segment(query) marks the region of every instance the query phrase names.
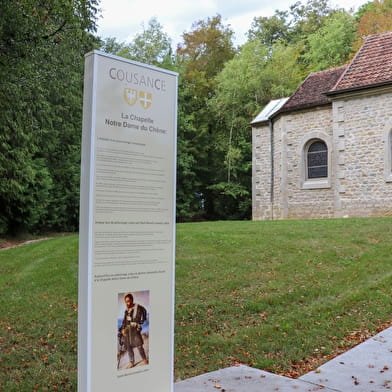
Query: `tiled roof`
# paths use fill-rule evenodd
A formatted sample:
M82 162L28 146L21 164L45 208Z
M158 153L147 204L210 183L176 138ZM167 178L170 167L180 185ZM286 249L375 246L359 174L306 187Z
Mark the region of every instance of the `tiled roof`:
M331 90L331 94L340 90L345 90L356 89L381 84L388 82L392 83L392 31L384 33L378 34L368 36L360 49L357 53L336 85Z
M280 112L306 108L328 104L332 101L324 94L333 88L347 67L343 66L337 68L311 73L304 81L282 108Z
M329 96L343 92L382 85L387 83L392 85L392 31L389 32L371 35L367 37L364 43L349 65L323 71L311 73L304 81L295 92L280 109L267 114L269 118L283 112L314 107L331 103Z

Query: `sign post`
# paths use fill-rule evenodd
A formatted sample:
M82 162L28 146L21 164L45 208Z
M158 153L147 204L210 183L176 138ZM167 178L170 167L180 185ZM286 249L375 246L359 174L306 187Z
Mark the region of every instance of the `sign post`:
M78 392L86 392L139 390L153 392L173 391L174 273L175 241L175 184L177 95L177 73L171 72L95 51L86 55L83 118L80 222L79 267L78 374Z

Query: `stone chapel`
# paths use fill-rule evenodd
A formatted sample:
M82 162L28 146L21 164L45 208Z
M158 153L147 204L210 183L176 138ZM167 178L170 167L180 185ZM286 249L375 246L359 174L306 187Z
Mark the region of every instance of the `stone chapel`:
M253 167L252 180L252 214L254 220L309 218L392 216L392 31L368 36L349 65L310 74L290 98L271 101L252 122Z

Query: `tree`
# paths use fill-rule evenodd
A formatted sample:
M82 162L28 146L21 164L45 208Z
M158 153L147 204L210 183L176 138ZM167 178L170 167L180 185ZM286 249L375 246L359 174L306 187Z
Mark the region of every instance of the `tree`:
M344 11L336 11L328 16L323 26L318 30L307 37L309 50L302 55L311 70L321 70L344 64L348 60L351 53L351 48L355 38L355 20L353 16Z
M128 50L128 46L126 43L122 42L118 42L116 38L114 37L107 37L102 39L101 38L99 46L100 50L104 52L109 54L118 55L122 52L126 52L127 48Z
M243 45L239 54L225 64L224 68L216 79L216 96L212 103L215 110L215 118L218 125L217 132L220 140L219 145L224 157L223 162L226 172L225 178L218 183L211 186L215 193L216 210L223 211L227 218L238 219L250 218L251 212L251 135L250 120L273 98L286 96L292 93L304 75L298 63L299 50L294 46L286 46L281 43L276 43L271 47L263 44L255 38Z
M264 77L265 75L263 71L267 65L269 60L269 48L261 43L257 40L253 40L243 45L239 54L225 64L224 69L217 75L216 80L217 85L215 103L216 113L219 119L223 120L225 124L231 124L234 120L233 128L238 129L238 119L242 118L244 124L248 124L251 117L257 108L265 104L270 98L270 84Z
M143 27L143 32L136 35L133 41L128 46L125 51L120 51L119 55L145 63L165 67L171 67L172 61L172 53L171 40L163 30L163 26L158 22L156 18L153 18L149 20L147 28Z
M274 15L270 17L256 17L254 18L250 29L247 34L249 41L257 40L263 45L271 49L276 42L283 41L287 42L289 38L289 30L290 28L288 18L288 11L280 11L276 10Z
M77 229L78 200L74 199L78 195L79 155L74 153L74 149L78 150L80 141L82 90L84 53L93 48L94 40L91 33L95 31L95 19L97 0L71 2L63 0L53 2L33 1L4 1L1 6L0 35L0 78L2 86L0 93L0 168L1 177L0 196L1 213L0 232L12 232L48 228L59 218L54 213L60 213L60 204L69 203L73 214L69 214L68 210L63 212L62 219L71 225L73 229ZM58 171L67 164L72 168L72 173L77 173L73 188L68 189L68 198L60 189L66 188ZM62 144L72 139L73 145ZM64 195L62 201L56 197L60 194ZM60 154L62 159L55 159ZM73 153L67 154L68 149Z
M357 17L359 18L356 35L356 40L352 48L352 52L356 53L363 43L363 38L371 34L381 33L392 30L392 0L375 0L362 6L357 13Z
M188 219L201 213L206 217L214 219L218 216L213 201L214 195L210 187L218 183L225 174L221 164L224 158L219 148L219 141L216 137L216 123L211 102L215 94L215 76L223 69L225 62L232 58L235 53L232 40L233 34L232 30L222 24L220 15L218 15L206 20L200 20L192 25L193 31L182 34L184 42L177 48L178 69L180 73L180 88L184 92L180 95L179 106L179 125L178 129L179 151L178 160L180 164L178 171L178 211L186 211L185 203L190 200L192 209L189 214L181 214L180 219Z
M230 28L223 25L220 14L206 20L199 20L192 25L192 31L183 34L183 43L178 45L177 53L186 64L185 69L185 79L191 81L195 75L199 75L199 79L204 79L206 83L194 83L196 91L202 86L211 91L213 88L213 78L220 72L223 67L225 62L233 57L235 53L232 40L233 38L233 32Z
M101 40L100 49L103 51L136 61L169 69L173 69L173 57L170 37L163 31L163 27L156 18L150 18L147 28L142 24L143 31L137 34L133 40L129 43L119 42L113 37L109 37Z
M329 0L308 0L305 5L299 0L291 6L288 11L276 10L273 16L269 17L255 17L248 33L248 40L258 40L264 45L271 49L273 45L280 42L286 45L297 44L305 39L310 34L315 32L323 26L325 20L334 10L328 6Z
M297 42L304 39L304 38L320 29L324 24L326 19L334 10L329 5L329 0L308 0L304 6L301 2L297 2L290 7L290 27L291 42Z

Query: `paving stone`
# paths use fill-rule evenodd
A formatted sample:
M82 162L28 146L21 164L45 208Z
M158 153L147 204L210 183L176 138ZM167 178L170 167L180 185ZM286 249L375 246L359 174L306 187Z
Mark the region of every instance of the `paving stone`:
M392 391L392 327L391 327L323 365L316 370L308 373L297 379L293 379L277 375L246 366L235 366L215 371L181 381L174 384L174 392L283 392L381 392Z
M348 391L363 392L375 392L392 391L392 328L389 328L352 349L321 366L315 371L309 373L299 378L302 380L321 384L327 387L344 392Z
M179 382L174 385L174 392L199 392L204 391L219 392L316 392L320 391L327 392L335 392L330 389L297 379L297 380L277 375L242 365L223 369L195 377Z

